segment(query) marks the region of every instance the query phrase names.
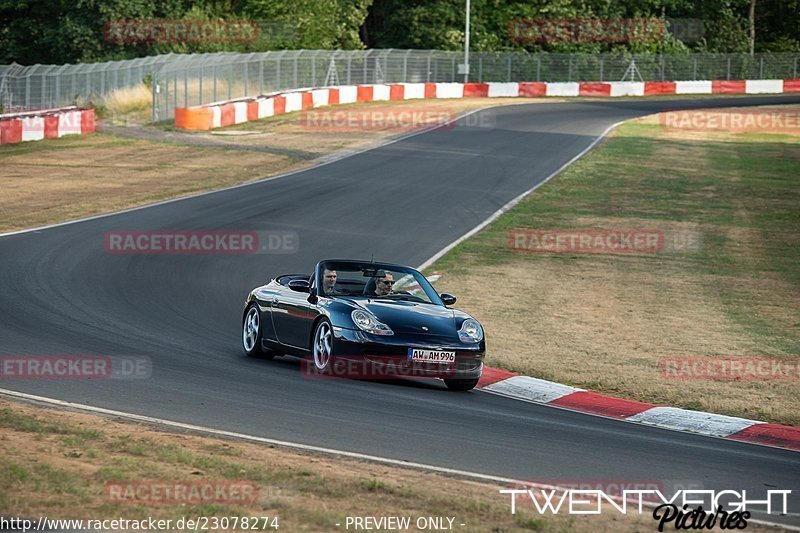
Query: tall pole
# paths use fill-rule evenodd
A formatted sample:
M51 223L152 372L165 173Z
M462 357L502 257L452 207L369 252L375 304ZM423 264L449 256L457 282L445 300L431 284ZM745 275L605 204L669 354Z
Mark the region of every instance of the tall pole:
M470 32L470 0L466 0L466 26L465 33L464 56L464 63L465 67L464 78L464 83L467 83L469 78L469 54Z
M756 0L751 0L749 12L749 42L750 54L751 58L754 57L755 41L756 36L755 21Z

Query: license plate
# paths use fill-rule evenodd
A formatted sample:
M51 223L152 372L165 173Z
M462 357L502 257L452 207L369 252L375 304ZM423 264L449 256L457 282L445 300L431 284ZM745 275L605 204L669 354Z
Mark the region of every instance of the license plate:
M409 361L416 362L441 363L455 363L455 351L441 351L417 349L410 349L408 351L408 357Z

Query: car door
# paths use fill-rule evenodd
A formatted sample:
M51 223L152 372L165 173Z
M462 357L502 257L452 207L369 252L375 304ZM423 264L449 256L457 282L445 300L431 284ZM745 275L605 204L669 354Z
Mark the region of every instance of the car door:
M258 288L254 294L256 302L261 312L261 331L262 339L270 341L277 341L273 320L272 311L273 302L280 293L279 289L273 283Z
M273 322L278 339L280 343L289 346L308 349L311 325L318 314L315 304L309 301L310 293L293 291L287 287L282 287L281 293L273 299L272 308Z

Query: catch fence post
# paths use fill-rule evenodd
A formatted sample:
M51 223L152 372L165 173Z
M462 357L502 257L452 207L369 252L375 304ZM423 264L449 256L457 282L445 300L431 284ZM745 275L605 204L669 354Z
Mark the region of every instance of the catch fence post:
M431 71L431 56L429 52L427 59L427 72L426 81L430 83Z

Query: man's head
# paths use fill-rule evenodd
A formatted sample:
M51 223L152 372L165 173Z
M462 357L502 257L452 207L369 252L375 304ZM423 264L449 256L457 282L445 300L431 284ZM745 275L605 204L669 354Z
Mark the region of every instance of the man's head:
M323 289L325 293L330 293L333 289L336 283L337 279L337 274L335 270L330 270L326 268L323 273Z
M385 272L383 277L376 277L376 283L375 294L379 296L383 296L388 294L392 292L392 288L394 281L392 272Z

